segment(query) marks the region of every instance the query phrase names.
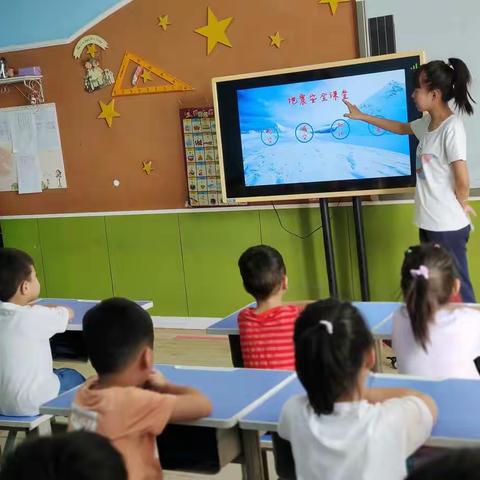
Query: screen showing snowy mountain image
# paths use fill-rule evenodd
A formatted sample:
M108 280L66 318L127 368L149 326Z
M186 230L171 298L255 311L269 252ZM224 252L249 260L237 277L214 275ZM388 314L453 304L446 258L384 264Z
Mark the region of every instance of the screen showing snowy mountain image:
M404 69L313 81L237 90L245 185L250 186L407 176L411 175L410 160L410 146L408 136L395 135L362 122L343 117L349 111L342 100L346 99L368 114L404 122L408 120L405 73Z

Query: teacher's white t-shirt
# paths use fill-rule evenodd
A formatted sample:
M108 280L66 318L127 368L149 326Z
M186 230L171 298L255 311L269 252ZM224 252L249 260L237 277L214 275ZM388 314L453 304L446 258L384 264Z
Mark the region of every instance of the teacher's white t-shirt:
M430 115L426 113L423 117L410 123L412 129L419 142L416 157L416 169L417 179L415 197L416 214L415 221L419 228L431 231L454 231L459 230L469 225L470 221L456 197L452 162L462 160L466 161L466 136L463 124L459 117L453 114L442 122L440 126L431 132L427 131L431 121Z

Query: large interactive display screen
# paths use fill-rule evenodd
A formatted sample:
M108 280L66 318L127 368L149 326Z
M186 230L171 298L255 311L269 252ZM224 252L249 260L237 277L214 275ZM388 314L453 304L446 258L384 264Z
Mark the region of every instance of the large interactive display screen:
M415 162L416 140L412 137L393 134L363 122L343 117L348 111L343 99L355 104L365 113L406 123L420 116L411 98L414 87L414 74L422 59L422 53L379 57L277 71L213 79L213 85L223 189L224 196L231 201L264 200L278 198L301 198L388 192L415 186Z

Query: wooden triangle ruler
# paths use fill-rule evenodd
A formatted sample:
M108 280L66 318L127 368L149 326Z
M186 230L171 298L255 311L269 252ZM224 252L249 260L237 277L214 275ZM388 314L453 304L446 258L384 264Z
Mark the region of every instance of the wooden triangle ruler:
M189 91L194 90L192 86L183 81L178 79L172 75L158 67L153 65L141 58L129 52L126 52L119 70L115 84L112 93L112 97L119 96L130 95L147 94L169 92ZM135 63L162 79L169 83L168 85L146 86L134 86L126 88L122 88L122 86L130 60Z

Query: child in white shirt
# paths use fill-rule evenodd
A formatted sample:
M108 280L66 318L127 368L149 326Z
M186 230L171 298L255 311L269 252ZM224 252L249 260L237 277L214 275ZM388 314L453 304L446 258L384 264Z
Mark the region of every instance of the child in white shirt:
M71 387L81 383L86 379L73 369L62 369L56 373L53 369L49 338L55 334L66 331L68 322L73 316L73 311L66 307L49 307L29 304L39 298L40 286L35 269L33 260L27 253L11 248L1 248L0 253L0 415L27 416L38 414L40 405L58 395L63 383Z
M380 480L403 480L406 475L406 459L425 442L429 436L437 414L435 403L430 397L419 392L405 389L366 389L367 377L375 362L375 355L373 338L358 310L349 303L342 303L332 299L310 304L300 315L296 323L294 336L297 374L308 396L296 396L287 401L282 410L278 432L281 437L291 441L297 480L346 480L357 479Z
M400 373L429 377L443 377L480 378L474 362L475 358L480 357L480 312L468 306L449 303L450 298L459 292L460 282L454 260L447 250L436 244L429 243L411 247L407 250L401 270L401 288L406 305L397 310L393 316L392 345L397 355L397 362Z

